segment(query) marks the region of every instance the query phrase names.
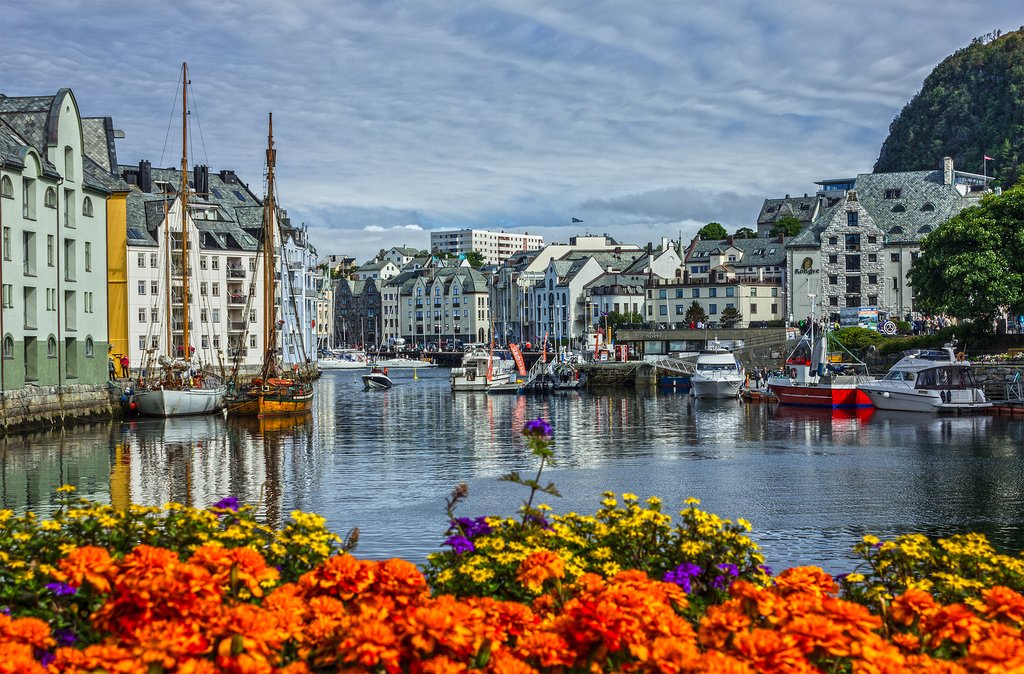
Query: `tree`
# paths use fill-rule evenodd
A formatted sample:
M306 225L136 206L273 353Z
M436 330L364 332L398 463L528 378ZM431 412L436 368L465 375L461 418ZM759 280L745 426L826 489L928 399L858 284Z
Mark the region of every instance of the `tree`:
M471 267L478 268L482 266L485 262L484 256L481 252L474 250L466 252L465 257Z
M710 222L698 231L698 237L702 240L718 240L727 238L727 232L724 227L724 226L716 222Z
M621 326L629 324L639 324L643 323L643 318L641 314L633 312L613 312L608 313L606 317L600 318L600 322L596 327L604 327L606 319L608 326L612 327L614 332Z
M757 233L752 229L748 227L740 227L732 236L737 239L750 239L757 238Z
M788 237L795 236L802 231L803 226L799 219L791 215L786 215L777 219L770 230L770 236L775 237L781 235Z
M1024 312L1024 232L1019 225L1024 219L1024 185L998 195L992 194L984 197L979 205L964 210L939 226L921 242L921 256L913 262L909 274L910 282L914 289L918 308L929 313L941 313L964 319L979 319L987 324L1002 311L1008 310L1016 316Z
M742 313L738 311L735 307L725 307L721 313L720 322L721 326L725 328L731 328L736 326L743 318Z
M703 322L707 320L707 315L705 311L695 299L686 312L684 317L686 322L691 323Z

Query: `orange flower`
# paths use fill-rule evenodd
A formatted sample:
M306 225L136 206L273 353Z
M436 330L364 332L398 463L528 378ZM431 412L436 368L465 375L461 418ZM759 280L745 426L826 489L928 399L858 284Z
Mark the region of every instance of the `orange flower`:
M834 594L838 591L838 587L831 575L816 567L796 567L785 570L775 578L776 590L784 596L794 592L806 592L818 595L825 594Z
M493 653L488 663L485 671L489 674L539 674L537 670L527 664L517 657L510 653L502 650Z
M774 592L766 588L760 588L745 580L736 580L729 588L730 595L739 600L738 606L752 618L766 621L770 624L777 624L787 619L790 612L785 601Z
M94 546L86 546L73 549L59 562L60 572L55 573L54 577L61 581L67 582L75 587L79 587L87 580L97 592L106 593L111 589L110 577L113 570L113 562L106 549Z
M995 586L985 590L982 594L985 601L985 609L981 612L988 618L994 620L1003 620L1020 625L1024 622L1024 596L1004 586Z
M543 667L571 666L576 660L576 654L571 650L567 641L559 635L544 631L528 633L519 642L514 650L515 653L524 659L535 659Z
M670 674L677 674L681 672L687 672L698 667L701 659L701 653L694 642L676 638L662 637L656 637L652 643L650 655L650 660L659 672L666 672Z
M968 654L964 660L964 664L970 669L981 672L988 672L994 674L1010 674L1024 671L1024 640L1019 635L1015 637L1009 636L1002 636L983 640L971 644L968 650Z
M381 668L390 673L401 671L400 661L401 647L397 637L389 623L383 620L365 620L354 625L348 635L339 646L339 651L343 654L341 658L345 663L358 664L371 669Z
M813 671L797 647L795 637L767 629L756 628L750 632L742 632L736 635L733 641L733 648L740 657L746 660L759 672L781 672L800 671L805 668L809 671Z
M721 649L725 647L731 635L748 630L752 624L750 616L742 610L740 600L731 600L719 606L710 606L701 620L698 632L701 645L711 649Z
M710 651L705 653L701 664L696 668L692 670L695 674L757 674L756 670L750 665L732 656L719 651Z
M25 644L6 643L0 639L0 674L47 674L47 670L35 659L32 647Z
M376 578L376 563L368 561L361 561L347 554L340 554L329 558L299 579L298 586L306 597L327 594L347 600L351 599L371 586Z
M462 674L468 671L468 666L464 663L454 661L447 656L442 655L419 663L417 670L423 674Z
M897 632L890 635L890 640L905 653L919 653L921 649L921 645L920 638L916 635L905 633Z
M98 670L111 674L137 674L141 672L148 671L148 667L137 659L132 652L119 646L109 645L91 645L82 650L71 648L60 648L56 650L54 662L50 666L51 670L67 674L93 674Z
M793 617L792 621L780 628L785 634L793 637L795 646L803 653L807 655L818 649L834 656L847 657L851 655L851 639L840 624L822 615L810 614Z
M891 619L900 624L909 626L922 619L934 614L939 607L930 594L921 590L912 588L907 590L900 596L893 600L890 610Z
M928 648L936 648L948 639L957 644L962 644L979 639L982 632L982 621L965 606L961 604L953 604L948 606L944 606L925 619L922 624L922 634L928 636Z
M55 643L51 635L49 625L40 619L30 617L14 619L7 615L0 613L0 644L22 644L32 648L45 649L52 647Z
M551 579L559 580L565 577L565 571L564 562L559 555L549 550L540 550L532 553L521 563L517 572L517 580L531 591L539 592L542 588L544 582Z
M218 674L218 670L213 662L203 659L187 659L178 663L176 671L176 674Z

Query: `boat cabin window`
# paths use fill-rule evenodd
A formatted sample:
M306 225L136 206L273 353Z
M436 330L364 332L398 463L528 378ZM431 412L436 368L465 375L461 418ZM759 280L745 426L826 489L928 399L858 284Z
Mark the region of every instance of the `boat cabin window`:
M884 378L884 380L893 381L906 381L913 382L916 378L916 374L912 372L899 371L897 370L891 370Z
M940 367L922 371L916 388L937 388L941 389L975 387L976 383L972 373L967 368L959 367Z

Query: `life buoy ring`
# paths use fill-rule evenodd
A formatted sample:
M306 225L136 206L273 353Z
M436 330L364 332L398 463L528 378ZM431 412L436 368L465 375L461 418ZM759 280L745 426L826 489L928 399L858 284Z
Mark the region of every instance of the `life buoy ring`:
M797 377L797 372L796 368L790 368L789 375L791 379L796 379Z
M958 361L962 361L965 359L965 355L963 351L956 353L956 360Z

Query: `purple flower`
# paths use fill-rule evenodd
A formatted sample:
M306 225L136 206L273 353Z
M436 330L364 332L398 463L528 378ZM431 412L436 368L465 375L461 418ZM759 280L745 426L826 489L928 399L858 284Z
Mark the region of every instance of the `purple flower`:
M488 524L486 516L482 516L475 518L458 518L452 522L452 526L458 526L467 538L472 539L484 535L489 535L492 531L492 527Z
M550 523L546 520L542 514L536 513L532 513L526 516L526 521L540 527L541 529L548 530L552 530L553 528Z
M9 616L11 615L11 610L10 608L5 606L6 607L0 608L0 614L6 615Z
M475 550L474 544L467 537L460 535L455 535L448 538L445 542L446 545L451 545L454 552L458 554L461 554L465 552L471 552Z
M58 629L54 634L54 638L58 646L69 646L75 643L77 639L75 635L72 631L65 629Z
M718 565L718 569L735 578L739 576L739 570L737 565L729 563L723 563Z
M702 572L701 567L695 564L684 562L671 571L666 572L663 578L665 582L675 583L684 589L685 592L690 593L692 589L692 579L698 577Z
M713 588L718 589L722 589L727 586L727 582L725 576L717 575L713 580L711 584Z
M76 594L77 590L76 588L64 582L53 582L46 584L45 587L52 591L57 596L67 596Z
M523 435L538 437L550 437L552 433L552 427L547 421L539 417L538 418L530 421L525 424L523 430Z
M759 565L758 568L764 573L769 576L773 575L773 572L770 566L764 565Z
M55 660L55 655L49 651L37 648L34 648L34 655L43 667L46 667Z
M239 502L237 496L230 496L222 499L213 505L212 508L227 509L237 511L239 508Z

